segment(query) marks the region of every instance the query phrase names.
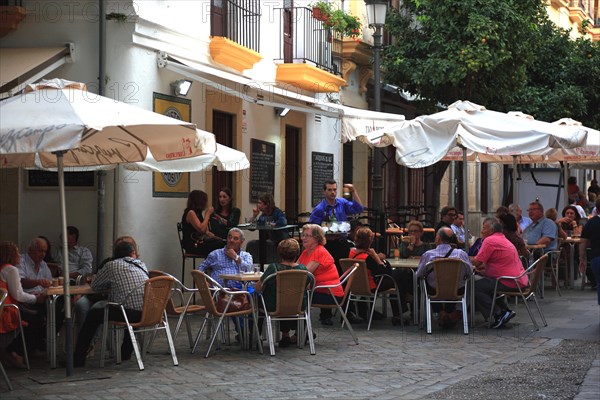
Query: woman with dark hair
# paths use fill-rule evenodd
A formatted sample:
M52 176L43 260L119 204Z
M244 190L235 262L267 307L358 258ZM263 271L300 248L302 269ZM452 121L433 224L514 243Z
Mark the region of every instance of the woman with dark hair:
M260 195L256 208L253 209L253 217L259 226L283 227L287 225L287 220L283 211L276 207L273 195L269 193ZM266 258L267 262L280 261L275 250L280 241L286 239L290 236L286 230L269 230L262 233L268 235L265 248L267 253ZM246 250L252 254L254 259L258 260L259 241L255 240L251 240L247 245Z
M209 229L209 217L214 211L213 207L207 207L208 197L205 192L198 190L194 190L189 193L186 207L181 220L183 235L183 246L186 252L206 256L213 250L224 247L225 241L215 236ZM202 214L206 209L205 215Z
M227 187L222 187L219 193L219 198L217 206L210 217L210 231L215 235L225 240L227 239L227 235L230 229L237 226L240 220L241 210L233 206L232 190Z
M256 208L253 209L253 218L257 219L257 224L263 226L269 224L274 227L282 227L287 225L287 220L283 211L277 207L276 207L273 195L269 193L265 193L260 196ZM289 236L285 230L272 231L272 239L276 244Z
M567 205L562 211L562 218L557 221L557 223L562 229L566 235L563 239L569 236L580 236L582 228L580 224L580 215L576 207L572 205Z
M33 295L24 291L22 287L18 268L16 267L20 262L20 255L18 247L12 242L0 242L0 288L7 290L8 294L5 304L11 304L24 303L28 304L43 303L46 296L41 294ZM42 340L44 336L42 315L38 313L22 313L22 319L28 323L23 326L26 345L31 351L44 349ZM6 348L6 359L10 364L16 368L25 369L24 356L25 350L20 336L16 336ZM19 328L17 315L15 315L16 309L9 307L4 307L0 316L0 334L11 333Z
M529 252L522 238L518 234L518 226L516 218L513 214L507 213L509 214L501 214L498 218L502 224L504 236L515 246L519 255L527 258L529 256Z
M295 270L306 270L305 266L296 262L296 260L300 254L300 245L296 239L287 239L280 242L277 249L281 262L272 263L267 268L255 286L255 291L262 291L262 295L264 300L267 311L274 311L276 308L276 279L271 279L268 283L268 285L263 287L263 283L267 277L280 271ZM289 332L297 326L297 321L280 321L279 323L282 334L282 338L279 342L279 347L287 347L295 341L290 336ZM305 295L303 307L306 307L306 293Z

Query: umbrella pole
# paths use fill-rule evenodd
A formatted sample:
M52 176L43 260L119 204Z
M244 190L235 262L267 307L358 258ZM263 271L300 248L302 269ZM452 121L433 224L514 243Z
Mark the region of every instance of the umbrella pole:
M569 200L568 189L568 184L569 174L568 163L566 160L563 165L564 177L563 181L564 187L564 201L563 208L570 204Z
M464 222L463 227L465 230L465 250L468 255L469 249L469 243L467 231L468 233L470 229L469 226L468 194L469 194L468 186L469 187L468 175L467 152L466 147L463 147L463 194L463 202Z
M59 194L61 225L62 251L64 286L65 335L66 361L66 375L70 377L73 373L73 335L71 311L70 286L69 257L67 239L67 228L66 209L65 192L64 175L63 152L56 152L58 172ZM55 332L50 333L55 335Z
M519 204L519 200L517 184L518 171L517 170L517 157L513 155L512 166L513 167L512 174L512 192L513 196L512 201L513 204Z

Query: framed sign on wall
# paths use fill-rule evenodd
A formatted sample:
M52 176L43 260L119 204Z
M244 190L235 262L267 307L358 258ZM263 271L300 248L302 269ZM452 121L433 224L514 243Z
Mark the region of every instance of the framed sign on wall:
M153 197L187 197L190 190L190 172L170 173L165 173L153 172L153 184L152 193ZM153 93L153 111L161 114L187 122L191 122L191 100L183 98L157 93Z

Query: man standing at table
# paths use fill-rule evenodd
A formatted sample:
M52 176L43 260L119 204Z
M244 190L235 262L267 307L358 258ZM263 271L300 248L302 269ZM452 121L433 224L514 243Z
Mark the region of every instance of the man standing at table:
M582 231L581 236L581 241L579 247L579 269L581 273L585 273L587 266L587 247L591 248L589 253L592 271L594 275L598 299L598 303L600 306L600 222L600 215L596 215L587 222ZM600 210L600 199L596 199L595 205L597 210Z
M70 278L75 279L81 275L92 274L92 267L93 257L89 249L78 244L79 236L79 230L73 226L67 226L67 242L68 246L69 268ZM58 258L59 262L63 268L64 264L62 260L62 252L58 252Z
M361 200L356 190L352 184L345 184L344 186L351 195L351 199L337 198L337 182L334 180L328 180L324 183L323 190L324 199L313 209L308 223L320 225L324 222L332 222L332 218L340 222L344 222L348 220L347 216L360 213L364 210Z
M532 221L532 223L523 231L523 238L527 244L533 244L544 245L543 252L546 253L546 252L557 249L557 237L558 229L555 222L545 218L542 204L534 201L530 203L527 212Z
M320 225L332 222L344 222L348 221L348 215L360 213L365 209L355 188L352 184L344 184L344 191L350 192L350 199L342 198L337 198L337 182L334 180L327 180L323 186L323 192L324 198L313 210L309 219L309 223ZM342 274L341 267L339 263L339 259L348 257L352 245L347 239L346 235L333 235L337 237L327 237L327 242L325 247L334 259L339 274Z
M510 310L504 298L494 304L494 290L496 283L496 278L502 276L518 276L523 273L524 269L515 246L502 233L503 227L500 221L494 218L486 218L481 229L481 237L485 239L480 250L473 260L474 269L482 278L475 280L475 305L485 318L489 317L492 306L495 308L493 313L495 320L492 324L493 329L501 328L517 314ZM512 292L519 292L513 280L501 280L498 284L498 290ZM524 276L519 279L519 285L523 288L529 285L528 276Z
M213 250L202 263L198 266L198 270L204 272L209 269L212 271L211 276L214 279L220 284L231 288L238 288L239 282L229 280L226 285L221 276L223 274L236 274L247 269L253 262L251 254L240 249L245 239L243 232L238 228L233 228L228 231L226 246L221 249Z
M145 291L141 288L135 291L128 297L130 292L145 282L150 276L144 263L136 257L135 247L130 242L122 242L115 246L114 255L114 260L109 262L100 270L91 284L92 290L97 291L110 290L108 302L123 303L129 322L137 322L141 319ZM104 308L92 308L88 313L84 323L79 333L74 354L74 367L81 367L85 365L86 356L97 329L104 322ZM133 351L132 341L127 329L125 335L121 349L123 360L129 360ZM113 321L124 321L124 316L119 307L109 307L109 319Z

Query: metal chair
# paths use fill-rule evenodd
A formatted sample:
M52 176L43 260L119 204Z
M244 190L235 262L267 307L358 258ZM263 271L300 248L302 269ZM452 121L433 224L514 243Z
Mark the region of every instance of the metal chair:
M340 259L340 265L342 266L342 270L346 270L355 264L358 264L358 268L351 286L350 291L346 305L346 314L351 302L363 302L369 304L369 317L367 330L370 330L371 325L377 299L381 297L384 302L390 295L395 294L398 304L398 309L401 310L400 293L395 281L391 276L385 274L378 276L379 279L375 291L372 292L369 284L368 271L365 260L359 260L351 258ZM393 281L394 288L386 290L380 290L380 287L385 278Z
M28 370L30 369L30 366L27 351L21 316L19 307L15 304L7 304L6 300L8 297L8 292L5 288L0 288L0 318L2 315L4 307L11 307L17 310L18 321L19 327L18 329L21 336L22 343L23 345L25 362ZM14 390L13 389L10 380L7 375L1 362L0 363L0 371L10 391Z
M195 271L196 267L197 260L204 260L205 258L203 255L192 253L187 252L184 247L183 240L183 228L181 222L177 222L177 226L178 238L180 243L180 247L182 256L182 267L181 282L185 284L185 267L187 259L192 259L193 264L193 268Z
M172 295L166 306L166 312L168 316L173 316L179 318L173 335L173 340L176 340L182 324L185 321L190 349L193 347L193 341L189 316L199 313L206 310L206 307L202 305L191 304L193 299L191 295L188 298L187 303L184 298L184 293L195 293L199 290L188 288L173 276L163 271L157 270L149 270L149 277L152 278L160 276L167 276L172 278L175 282ZM176 303L173 298L176 294L178 298ZM152 339L153 340L156 334L156 331ZM180 304L179 307L175 304ZM148 347L150 348L151 344Z
M349 295L356 272L358 268L358 263L356 261L350 269L346 270L340 278L340 283L335 285L321 285L313 287L309 298L309 307L313 307L323 309L327 308L330 309L337 309L340 313L343 320L342 329L345 323L347 326L349 331L355 343L358 345L358 340L350 323L347 318L346 314L341 305L345 303ZM312 298L316 289L327 289L334 301L334 304L319 304L313 303ZM341 302L338 302L333 294L332 289L340 286L344 286L344 295Z
M465 268L465 262L459 259L453 258L441 258L430 261L425 267L425 275L422 279L421 285L423 293L422 300L425 303L422 308L426 311L427 333L431 334L432 330L431 325L431 304L436 303L440 304L447 303L462 304L463 330L465 335L469 334L468 327L467 302L468 283L470 279L464 274ZM436 294L429 293L427 288L426 279L429 273L434 273ZM461 294L461 283L464 282L464 289Z
M207 311L200 329L196 337L192 350L192 354L194 353L202 336L202 334L209 319L219 318L217 324L211 324L212 332L209 346L205 356L207 358L209 355L215 340L219 332L225 317L232 317L253 316L254 326L254 332L258 332L258 328L256 310L253 297L250 296L251 309L236 311L228 311L230 303L234 295L242 294L248 296L250 292L241 290L235 291L223 287L208 275L201 271L193 270L191 273L199 294ZM228 296L229 300L223 312L218 311L216 305L215 298L222 293ZM256 338L261 354L262 352L262 343L257 335L252 335ZM245 337L241 340L243 345L248 342L247 337ZM244 332L244 337L248 332L247 328Z
M549 256L547 253L531 264L520 276L503 276L496 278L496 282L494 290L494 302L503 296L508 297L521 297L536 330L538 332L539 328L528 304L528 300L533 298L537 308L545 327L548 325L537 300L536 293L536 289L546 266ZM498 290L498 284L502 279L507 280L511 280L515 283L517 290L514 292ZM529 286L525 287L522 287L517 280L526 275L529 276ZM492 323L493 307L492 307L488 321L490 327Z
M4 302L8 295L7 291L5 289L1 288L0 289L0 317L1 317L4 305ZM0 372L1 372L6 383L10 391L14 390L13 389L11 383L1 362L0 360Z
M135 332L139 333L151 331L164 330L167 336L169 347L174 365L178 365L175 349L168 322L166 307L171 298L172 290L175 281L172 277L166 276L159 276L147 280L142 284L132 290L123 301L122 303L115 303L111 302L107 303L104 312L104 322L102 342L101 358L100 363L104 367L104 358L109 325L111 325L116 329L128 329L138 364L140 370L144 370L143 362L140 350L135 336ZM138 290L144 289L144 298L141 318L140 321L133 323L129 322L124 305L129 297ZM119 307L123 315L125 321L109 321L109 307ZM120 363L120 345L115 347L117 354L117 362Z
M313 334L310 316L310 307L307 306L307 294L310 287L314 286L314 276L309 272L305 270L287 270L280 271L267 277L263 283L263 287L275 283L276 285L276 307L274 311L267 311L264 299L261 292L260 298L265 315L265 322L267 329L267 334L271 356L275 356L274 337L272 326L272 321L297 321L298 325L296 332L296 336L298 340L298 347L303 347L305 335L304 334L304 325L302 321L306 322L307 332L311 355L315 355L315 350Z
M559 296L562 296L558 277L559 275L559 269L560 259L562 251L560 250L554 250L547 253L550 258L550 263L549 267L555 286L555 288ZM545 274L542 274L542 284L540 285L541 289L541 297L544 298L545 292L545 286L544 282Z

